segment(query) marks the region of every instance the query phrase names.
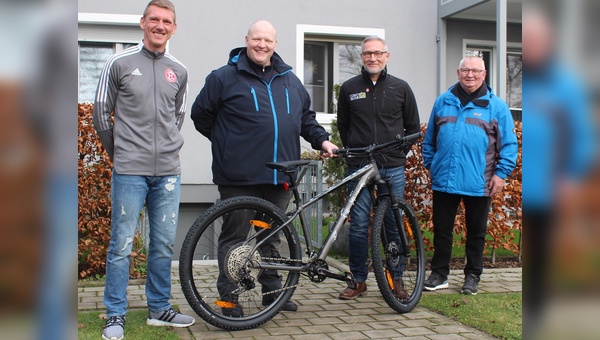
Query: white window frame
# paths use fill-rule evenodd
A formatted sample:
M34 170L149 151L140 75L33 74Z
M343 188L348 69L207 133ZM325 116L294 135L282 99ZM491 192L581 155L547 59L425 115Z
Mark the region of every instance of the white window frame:
M357 39L361 39L367 36L375 35L385 39L385 29L379 28L368 28L354 27L334 26L298 24L296 26L296 75L304 85L304 44L307 36L323 36L322 41L333 42L341 42L339 38L347 37L352 43ZM317 121L322 124L330 124L336 115L320 112L322 113L317 112ZM334 53L336 53L337 44L334 44ZM317 41L313 38L310 38L309 41ZM334 75L334 82L336 81L337 75ZM327 36L331 36L331 39L327 40ZM334 57L334 63L338 61Z
M143 33L139 27L141 16L139 15L116 14L98 13L78 13L78 41L108 42L115 43L133 43L141 41Z

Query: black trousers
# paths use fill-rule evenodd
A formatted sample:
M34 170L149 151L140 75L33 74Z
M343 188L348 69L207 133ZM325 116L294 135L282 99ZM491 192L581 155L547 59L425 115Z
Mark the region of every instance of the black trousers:
M464 201L467 233L466 246L466 253L467 261L464 271L465 275L470 274L474 274L478 277L483 273L483 253L485 244L486 228L491 201L491 197L477 197L433 191L433 198L434 249L434 255L431 264L431 270L441 276L447 278L449 271L449 265L452 249L454 223L458 207L461 200Z
M550 244L552 236L556 229L555 223L558 209L552 206L541 208L528 206L523 204L522 224L523 260L522 295L523 305L523 338L527 335L535 334L537 330L547 300L549 296L549 271L550 269L548 261L550 257L552 249Z
M249 220L255 217L243 212L236 212L236 214L230 214L226 219L222 227L223 228L218 240L218 262L220 271L218 276L217 287L222 300L236 302L238 297L232 296L231 292L238 288L237 285L230 281L224 272L225 266L225 258L231 247L245 240L250 232ZM277 185L226 186L220 185L218 188L221 200L232 197L243 196L252 196L262 198L267 200L279 207L282 211L286 211L291 195L289 191L284 190L283 186ZM281 278L275 270L264 270L258 278L262 286L262 292L267 293L281 288ZM263 256L273 256L273 253L279 250L280 240L274 237L266 242L260 249ZM274 296L270 296L267 298L274 298Z

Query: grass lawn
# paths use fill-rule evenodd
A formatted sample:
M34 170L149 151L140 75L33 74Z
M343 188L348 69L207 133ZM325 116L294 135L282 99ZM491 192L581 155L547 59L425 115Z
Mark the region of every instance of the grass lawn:
M126 316L125 333L125 339L130 340L145 340L150 339L179 340L180 338L175 332L172 327L157 327L145 325L148 314L147 309L141 310L129 310ZM96 340L101 338L101 333L106 321L100 317L101 312L94 311L88 312L78 312L78 339L83 340L91 339Z
M481 293L474 296L459 294L424 294L418 306L420 306L442 314L460 322L502 339L522 339L522 297L521 293L505 293L485 294Z

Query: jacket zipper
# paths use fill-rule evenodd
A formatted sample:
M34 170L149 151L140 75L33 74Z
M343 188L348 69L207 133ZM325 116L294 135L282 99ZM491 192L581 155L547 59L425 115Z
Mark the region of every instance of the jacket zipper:
M374 139L373 143L378 143L377 124L377 118L376 120L377 112L377 101L376 90L376 86L375 84L372 88L372 113L373 113L372 117L374 133L373 132Z
M154 113L155 111L153 127L154 125L154 134L153 138L154 138L153 142L154 146L154 169L153 173L155 177L157 173L157 152L158 154L157 146L158 144L156 138L157 140L157 125L156 123L158 114L157 111L158 106L157 103L158 94L157 93L157 82L158 84L156 77L156 58L152 58L153 66L153 76L154 98Z
M274 139L273 158L273 162L277 162L278 144L278 125L277 112L276 114L273 98L272 92L271 88L270 83L266 84L267 88L270 102L272 111L272 114L274 122ZM274 185L277 185L277 171L273 169L274 181Z
M256 92L253 86L251 86L251 92L253 96L255 107L255 109L258 113L259 109L258 103L257 99Z
M287 113L289 116L290 112L290 109L289 94L287 86L285 90L286 96Z
M278 144L278 125L277 114L275 110L275 106L272 93L271 86L272 81L278 76L282 76L288 72L291 72L289 70L282 73L274 75L268 83L262 79L260 79L267 87L271 108L273 118L274 128L274 142L273 162L277 162ZM277 170L273 169L273 184L277 186L277 179L278 175ZM254 88L252 86L251 90L254 97L256 109L258 112L258 103L256 99L256 93ZM289 95L286 87L286 97L288 108L288 114L289 112Z

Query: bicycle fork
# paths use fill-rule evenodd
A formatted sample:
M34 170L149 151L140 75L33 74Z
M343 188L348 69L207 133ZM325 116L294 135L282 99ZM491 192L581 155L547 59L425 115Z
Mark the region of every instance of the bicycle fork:
M403 250L403 257L410 257L411 254L404 226L403 218L399 210L399 205L395 195L389 193L393 193L392 187L392 183L389 181L384 181L388 191L388 195L390 199L392 212L393 212L397 230L398 230L400 242ZM382 235L386 235L385 231Z

